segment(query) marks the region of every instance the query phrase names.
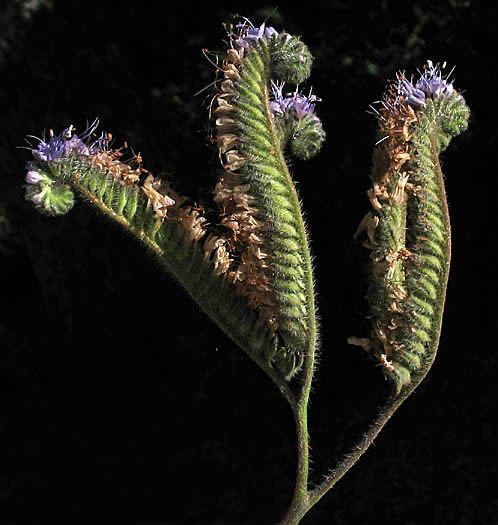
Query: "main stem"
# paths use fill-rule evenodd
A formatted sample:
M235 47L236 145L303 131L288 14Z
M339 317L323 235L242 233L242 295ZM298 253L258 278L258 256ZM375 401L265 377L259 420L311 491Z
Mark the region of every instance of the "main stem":
M298 462L298 481L292 505L280 525L297 525L308 511L349 471L373 442L390 418L415 389L428 371L430 365L420 379L405 389L398 395L391 395L365 434L361 437L359 441L337 466L325 478L321 484L311 491L300 487L299 467L304 465L306 460L306 476L302 476L301 481L305 478L307 483L308 454L301 451L301 443L298 444L300 462ZM296 423L298 430L298 440L301 433L308 434L304 427L306 423L306 417L296 411Z
M280 525L289 525L298 524L301 518L307 510L310 496L307 488L308 484L309 458L309 438L307 426L307 399L306 402L298 401L293 407L296 426L298 451L297 460L297 469L295 489L292 502L288 511L282 520Z

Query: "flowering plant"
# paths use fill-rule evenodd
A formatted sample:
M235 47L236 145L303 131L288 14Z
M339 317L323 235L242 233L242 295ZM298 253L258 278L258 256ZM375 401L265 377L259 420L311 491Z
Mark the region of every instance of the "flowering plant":
M393 386L390 398L351 452L313 488L309 482L308 404L315 370L319 338L312 259L299 196L285 157L289 152L305 161L318 153L326 137L315 108L320 99L310 91L304 96L298 89L284 94L285 83L299 85L308 78L313 56L300 39L262 24L259 28L245 20L228 31L229 41L211 106L216 144L222 168L208 209L177 193L170 184L146 171L139 155L124 163L122 149L113 149L109 133L96 136L97 120L78 136L73 125L29 147L33 158L27 162L26 197L41 212L55 217L71 210L77 193L137 238L226 334L269 376L290 405L297 426L298 464L294 495L281 524L296 524L357 461L396 410L419 385L434 360L439 341L450 260L450 225L439 155L453 138L467 127L469 112L464 100L438 66L429 61L415 84L401 73L388 87L377 113L379 129L370 177L373 184L368 194L372 209L361 222L357 234L371 251L368 295L370 330L366 337L350 337L350 343L363 347L379 364Z

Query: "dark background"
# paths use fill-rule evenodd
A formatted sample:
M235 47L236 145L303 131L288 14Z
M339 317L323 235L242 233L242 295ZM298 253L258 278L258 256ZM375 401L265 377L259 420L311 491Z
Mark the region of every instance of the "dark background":
M23 197L24 164L31 154L20 148L28 134L40 136L52 127L57 133L71 123L81 130L98 115L104 129L142 153L145 167L155 173L170 172L182 192L201 202L213 186L219 164L206 136L209 92L193 95L214 80L214 69L203 57L200 49L222 50L225 33L221 24L237 11L258 25L273 12L269 24L302 36L317 59L309 85L323 100L317 109L329 137L320 155L310 163L292 162L312 239L323 341L310 412L314 480L318 481L366 427L389 390L379 370L359 348L346 345L348 335L366 335L363 268L369 253L351 238L369 205L366 193L376 122L366 111L398 69L415 73L428 58L455 66L455 86L463 92L472 112L469 131L454 141L443 158L453 229L453 259L439 355L427 379L394 417L365 456L305 518L303 524L498 524L497 428L496 217L497 10L475 1L409 2L369 2L367 9L352 1L319 2L314 4L220 8L218 4L185 2L166 11L156 3L10 1L0 11L0 157L3 161L0 182L0 522L5 523L48 523L50 518L63 515L66 523L88 522L82 516L113 523L248 525L278 523L291 498L295 466L295 440L292 413L271 381L209 321L134 240L81 201L68 215L55 219L40 216Z

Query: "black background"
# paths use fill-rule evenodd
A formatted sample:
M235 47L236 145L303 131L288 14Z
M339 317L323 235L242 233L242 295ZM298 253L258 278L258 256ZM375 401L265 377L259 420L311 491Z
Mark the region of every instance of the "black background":
M317 109L328 135L322 153L309 163L291 162L312 237L323 345L310 410L314 481L318 481L364 430L389 391L380 371L359 348L346 345L348 335L366 335L364 266L369 253L351 238L369 205L366 193L376 122L365 110L381 97L386 80L402 69L415 73L428 58L455 66L455 86L463 92L472 112L469 132L454 140L443 158L453 230L453 259L440 350L428 378L392 419L365 456L303 520L302 524L498 524L497 428L496 241L497 9L475 1L409 2L369 2L366 8L353 1L318 2L312 5L231 7L184 2L167 10L154 1L127 5L106 0L99 2L8 2L0 14L0 159L0 280L0 519L4 523L45 523L60 515L68 523L102 520L111 523L277 524L291 499L295 466L295 437L291 410L268 378L208 320L134 240L82 202L67 215L56 219L39 216L23 198L24 164L31 154L20 148L28 134L39 136L51 128L58 132L72 123L80 131L98 115L104 128L142 153L145 167L154 173L169 172L182 192L202 203L213 186L220 165L207 137L208 91L193 95L214 80L214 69L203 57L200 49L223 50L224 23L237 11L258 25L273 12L268 24L302 36L316 58L309 86L323 99Z

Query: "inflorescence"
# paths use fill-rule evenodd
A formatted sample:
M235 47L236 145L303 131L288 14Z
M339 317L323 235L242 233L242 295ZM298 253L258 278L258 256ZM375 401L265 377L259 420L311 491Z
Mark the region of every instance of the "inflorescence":
M60 163L67 161L78 160L87 164L89 168L95 168L105 176L111 176L121 184L129 186L139 182L142 174L148 175L140 187L152 206L155 213L162 219L166 218L168 208L176 202L166 194L160 192L161 181L156 179L146 170L141 166L142 159L140 155L133 155L131 161L125 162L121 161L122 151L110 149L111 134L103 133L95 140L94 135L99 123L97 118L80 136L74 134L75 127L71 125L65 129L58 135L54 135L51 129L49 141L36 137L30 137L40 141L36 147L29 147L34 159L27 163L26 186L26 199L32 202L39 211L48 215L59 215L67 212L74 205L74 195L67 184L60 184L64 180L54 180L53 175Z

